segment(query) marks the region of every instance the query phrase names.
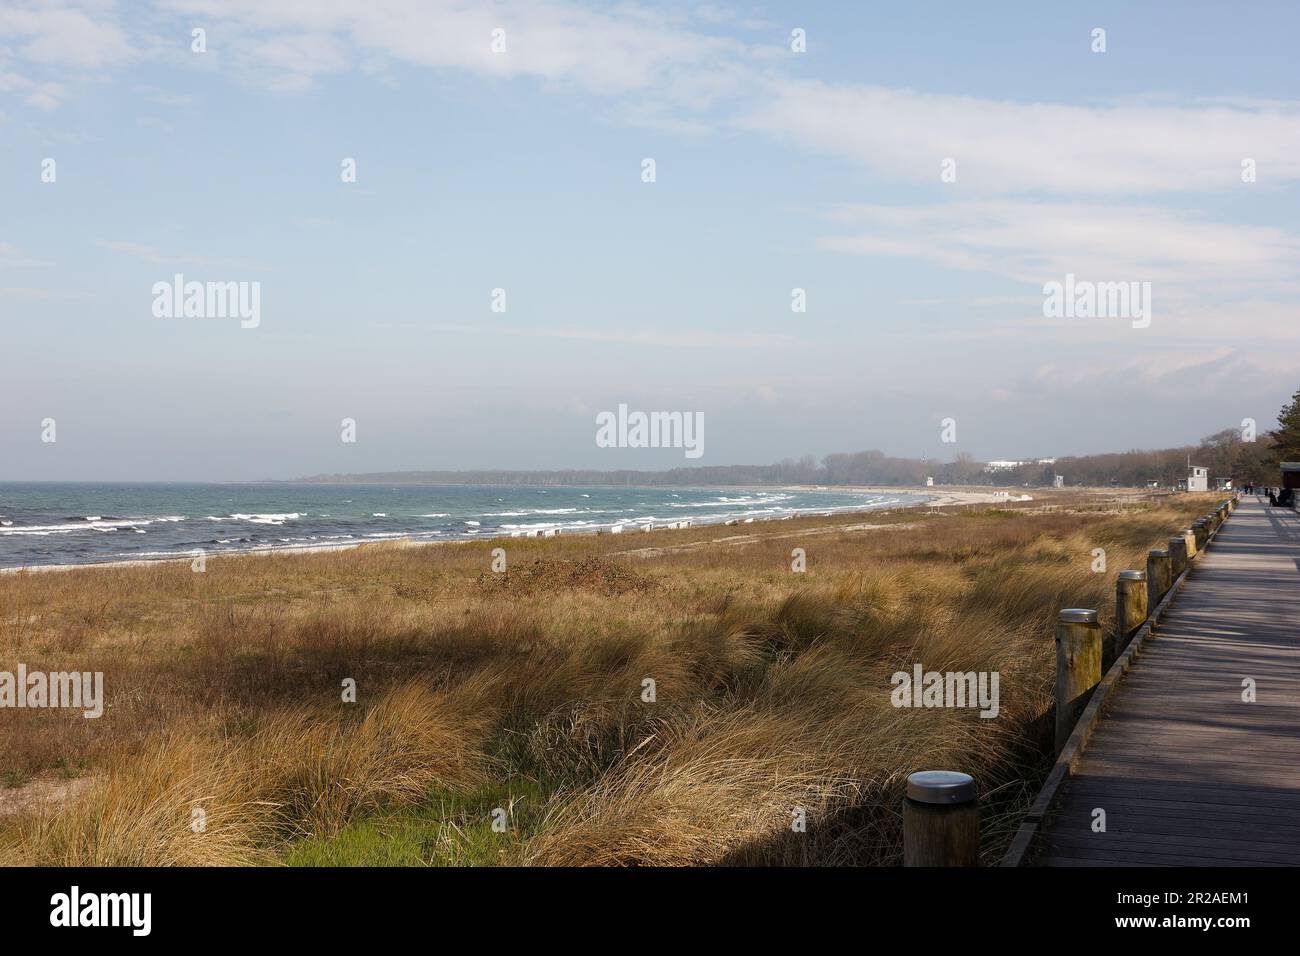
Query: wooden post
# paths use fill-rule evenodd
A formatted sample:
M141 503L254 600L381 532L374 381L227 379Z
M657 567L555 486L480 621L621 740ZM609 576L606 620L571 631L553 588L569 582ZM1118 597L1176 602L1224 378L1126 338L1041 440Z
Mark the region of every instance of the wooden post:
M1181 535L1168 538L1168 551L1170 558L1170 586L1186 570L1188 559L1187 540Z
M1195 557L1198 552L1197 545L1197 536L1192 528L1187 528L1181 532L1185 545L1188 563L1190 564L1191 559Z
M1173 577L1172 572L1171 553L1169 549L1152 549L1149 553L1147 564L1147 613L1148 617L1154 612L1160 601L1168 591L1172 584Z
M908 867L976 867L979 861L980 819L975 782L968 774L948 771L921 771L908 775L903 813L904 833L904 865Z
M1101 678L1102 638L1097 611L1092 609L1061 609L1055 633L1056 653L1056 717L1055 742L1057 753L1062 750L1080 714Z
M1206 527L1206 522L1204 518L1193 521L1192 530L1194 535L1197 553L1204 549L1208 540L1208 531Z
M1116 609L1116 629L1111 641L1112 650L1109 657L1103 654L1103 669L1107 669L1117 655L1124 651L1136 630L1145 622L1148 614L1147 585L1147 575L1145 571L1133 570L1124 570L1118 575Z

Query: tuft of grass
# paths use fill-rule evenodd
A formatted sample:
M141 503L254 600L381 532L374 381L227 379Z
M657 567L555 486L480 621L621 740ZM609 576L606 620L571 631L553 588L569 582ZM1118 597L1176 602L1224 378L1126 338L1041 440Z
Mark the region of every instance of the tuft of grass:
M0 845L15 861L34 865L111 866L232 865L259 863L286 841L302 837L330 838L360 817L420 800L435 785L450 792L467 791L484 784L483 756L472 747L480 717L461 707L457 694L436 694L415 683L389 690L357 720L308 709L283 710L270 716L259 730L241 739L184 731L159 734L145 752L111 761L104 775L82 794L59 807L47 808L11 826Z

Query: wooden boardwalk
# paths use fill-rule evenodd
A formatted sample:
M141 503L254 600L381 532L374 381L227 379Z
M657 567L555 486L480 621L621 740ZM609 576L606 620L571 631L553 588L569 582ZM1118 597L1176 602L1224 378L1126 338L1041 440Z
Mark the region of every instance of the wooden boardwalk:
M1140 657L1116 687L1089 742L1045 825L1041 846L1032 864L1058 866L1300 865L1300 515L1245 496L1206 553L1197 560L1188 581ZM1243 703L1243 679L1255 680L1257 701ZM1095 809L1105 810L1105 832L1094 832Z

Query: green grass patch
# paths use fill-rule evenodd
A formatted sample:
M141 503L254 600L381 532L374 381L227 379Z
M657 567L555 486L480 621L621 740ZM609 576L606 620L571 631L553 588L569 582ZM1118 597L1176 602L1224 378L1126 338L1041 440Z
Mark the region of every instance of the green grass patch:
M517 865L521 861L524 842L534 831L543 816L548 792L534 780L518 779L464 795L435 790L424 803L397 813L369 817L352 824L331 838L313 838L295 842L281 860L288 866L474 866ZM504 821L505 833L493 828L494 820Z

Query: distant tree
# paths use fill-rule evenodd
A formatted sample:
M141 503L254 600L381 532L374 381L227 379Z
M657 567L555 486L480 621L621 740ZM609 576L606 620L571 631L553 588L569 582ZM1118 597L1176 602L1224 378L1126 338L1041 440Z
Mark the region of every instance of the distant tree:
M1300 460L1300 390L1296 391L1290 402L1283 407L1278 416L1279 429L1273 433L1273 462Z
M810 484L882 486L923 484L928 475L940 483L1008 486L1051 486L1054 475L1062 475L1068 485L1141 487L1151 480L1167 487L1186 477L1188 461L1209 468L1212 478L1231 478L1239 482L1276 483L1278 460L1300 460L1300 394L1299 390L1279 415L1279 431L1260 433L1254 442L1243 441L1238 428L1227 428L1204 437L1199 445L1059 458L1054 465L1026 464L1014 468L989 472L968 454L960 452L953 461L895 458L876 450L826 455L820 464L811 455L767 465L689 466L657 471L609 471L587 470L545 471L435 471L374 473L359 475L321 475L300 480L315 482L411 483L422 484L620 485L664 486Z
M1276 480L1276 465L1273 459L1274 448L1272 433L1266 433L1259 436L1254 443L1242 443L1238 446L1232 469L1232 476L1240 483L1248 482L1258 484Z
M1201 439L1201 448L1226 448L1240 442L1240 435L1237 429L1227 428Z

